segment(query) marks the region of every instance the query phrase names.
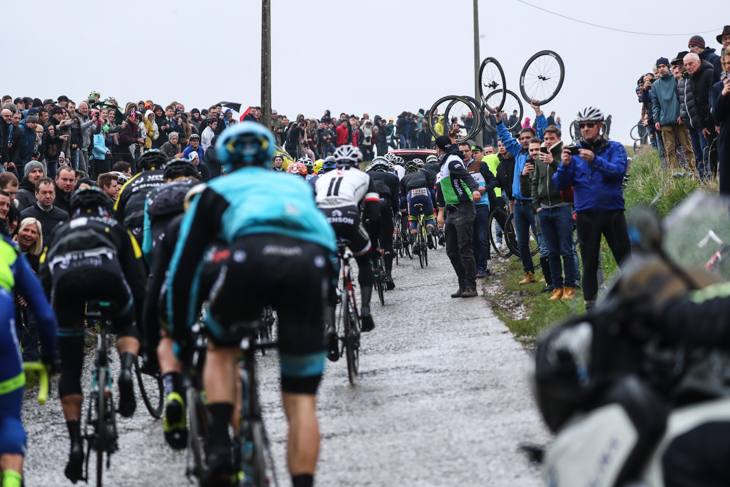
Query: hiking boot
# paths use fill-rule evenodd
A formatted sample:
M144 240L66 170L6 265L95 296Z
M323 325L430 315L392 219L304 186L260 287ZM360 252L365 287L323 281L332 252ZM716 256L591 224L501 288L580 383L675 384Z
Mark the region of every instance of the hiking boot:
M569 287L564 287L563 292L562 299L571 299L575 297L575 288Z
M79 420L68 420L67 425L71 441L69 459L64 474L74 484L80 480L83 480L83 467L85 456L83 442L81 437L80 422Z
M476 289L472 288L464 291L461 295L462 298L478 297L478 293Z
M173 392L167 395L166 401L164 423L164 436L166 441L171 448L177 450L185 449L187 445L188 434L186 420L186 409L185 404L181 396L177 392Z
M452 298L458 298L462 297L463 293L464 293L464 289L460 287L456 292L451 295Z
M519 285L524 285L530 283L536 282L534 272L529 272L529 271L525 273L525 277L521 282L520 280Z
M554 289L550 298L548 298L552 301L559 300L563 297L564 293L564 288L557 288L555 289Z
M372 316L368 314L369 315L363 315L360 317L361 323L361 331L364 332L368 332L373 330L375 326L374 327L374 322Z
M118 413L124 417L130 417L134 414L136 407L136 402L134 392L133 365L136 359L133 354L126 352L121 354L121 370L118 381L119 393L119 402Z

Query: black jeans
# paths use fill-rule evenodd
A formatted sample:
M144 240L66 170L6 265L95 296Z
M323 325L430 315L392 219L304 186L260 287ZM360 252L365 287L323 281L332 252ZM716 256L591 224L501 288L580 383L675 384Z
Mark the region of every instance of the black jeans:
M446 252L458 277L460 289L476 289L476 263L472 248L473 232L473 225L476 213L473 203L462 203L457 206L446 206L446 219L444 227Z
M606 240L617 263L621 264L631 251L630 240L628 235L626 219L623 210L613 210L593 213L585 212L577 213L576 221L582 261L584 266L583 281L584 300L588 302L595 301L598 289L597 277L601 240L601 235L605 236Z

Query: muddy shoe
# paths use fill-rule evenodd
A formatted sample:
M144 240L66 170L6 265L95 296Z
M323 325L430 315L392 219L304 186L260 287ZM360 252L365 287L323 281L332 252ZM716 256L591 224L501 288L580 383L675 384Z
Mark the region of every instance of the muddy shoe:
M563 292L562 299L571 299L575 297L575 288L569 287L564 287Z
M527 272L525 273L525 277L521 282L520 280L519 285L524 285L530 283L536 282L535 276L533 272Z
M464 289L460 287L457 291L457 292L452 294L451 297L454 298L458 298L462 297L463 293L464 293Z
M476 289L467 289L462 293L461 297L464 298L477 297L478 295L478 293Z
M558 300L560 300L563 296L564 292L564 288L558 288L553 290L551 297L549 299L553 301Z

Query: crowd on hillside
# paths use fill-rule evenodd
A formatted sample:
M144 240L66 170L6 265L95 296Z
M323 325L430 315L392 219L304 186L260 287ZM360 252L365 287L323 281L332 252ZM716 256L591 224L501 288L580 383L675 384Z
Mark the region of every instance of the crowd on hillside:
M663 167L679 168L681 164L692 171L697 171L703 179L719 174L720 192L725 194L730 193L730 74L730 26L726 26L716 39L722 46L720 54L716 54L716 49L707 45L703 37L697 35L690 37L686 50L681 51L673 58L659 57L650 72L643 75L637 80L636 94L642 106L641 120L639 126L640 136L649 141L654 149L659 152Z

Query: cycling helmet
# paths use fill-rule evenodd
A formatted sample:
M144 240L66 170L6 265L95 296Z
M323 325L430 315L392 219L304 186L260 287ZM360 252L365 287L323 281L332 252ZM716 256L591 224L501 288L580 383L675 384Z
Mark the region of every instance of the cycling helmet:
M350 167L358 164L363 161L363 156L361 152L357 147L350 145L345 145L338 147L334 154L334 158L337 164L337 167Z
M321 170L324 162L322 159L318 159L320 160L315 161L313 168L314 173L320 174L319 173Z
M390 152L386 152L388 153L384 154L383 158L390 162L394 162L396 155Z
M255 165L271 167L275 149L275 140L270 131L258 123L250 121L244 121L226 129L219 135L216 147L216 153L220 161L224 164L226 172L230 172L233 165L244 165L248 166Z
M137 163L139 167L143 170L150 170L156 168L160 168L170 160L166 154L157 149L153 149L149 151L141 155Z
M177 158L167 163L163 168L165 180L172 180L181 177L191 177L199 179L200 176L195 165L188 159Z
M419 169L418 165L413 161L409 161L405 166L405 171L406 173L410 173L417 172Z
M388 172L390 167L390 163L382 157L378 157L373 160L366 168L366 172L370 172L383 171Z
M119 171L112 171L111 174L114 174L118 176L118 184L121 186L125 184L130 178L128 177L123 173Z
M438 157L435 155L429 155L426 159L426 163L438 163Z
M404 166L404 159L400 156L395 156L393 163L399 166Z
M329 156L324 159L321 171L321 174L323 174L335 169L336 169L336 162L333 156Z
M415 164L419 169L424 167L424 161L419 158L414 158L411 162Z
M301 162L297 161L289 164L287 168L287 174L295 174L303 176L306 176L308 172L306 166Z
M311 159L308 155L303 155L297 162L304 164L307 168L311 168L315 165Z
M593 121L594 122L604 122L604 116L601 110L595 107L590 106L579 111L577 117L576 121L579 122Z
M99 187L85 187L74 192L70 200L70 208L73 213L78 209L89 209L101 207L108 211L111 207L112 202L108 195Z

